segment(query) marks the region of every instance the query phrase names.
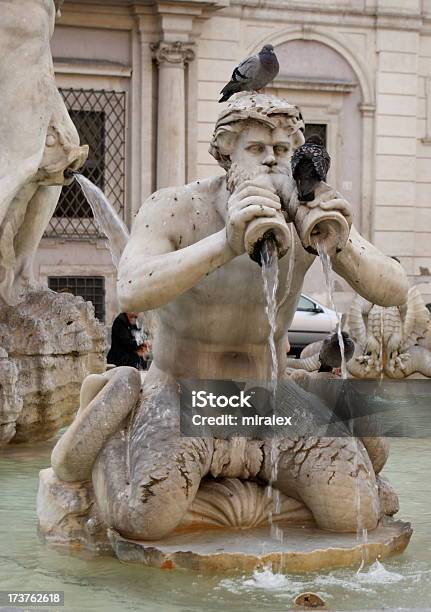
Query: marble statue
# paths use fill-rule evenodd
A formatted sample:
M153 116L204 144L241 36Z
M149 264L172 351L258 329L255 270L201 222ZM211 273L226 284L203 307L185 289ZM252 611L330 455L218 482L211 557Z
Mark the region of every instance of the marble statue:
M270 376L271 362L261 271L255 249L266 232L271 231L278 245L280 282L277 296L278 308L275 340L281 379L286 365L287 333L295 311L305 275L315 259L318 241L330 255L333 269L366 299L384 307L404 304L408 288L406 274L396 262L380 253L354 229L349 203L325 182L318 187L314 202L298 202L289 164L293 150L304 142L302 119L298 108L283 100L266 94L237 94L218 118L209 150L226 173L220 176L162 190L150 196L139 211L120 262L118 290L122 311L152 311L156 322L153 343L153 361L142 386L138 373L125 367L84 381L80 410L73 424L59 441L52 454L52 468L41 472L38 506L40 529L48 539L88 542L90 525L93 532L104 530L132 541L155 541L190 526L221 525L240 528L261 524L270 512L274 521L278 512L264 501L263 491L271 477L273 450L270 440L189 438L179 436L179 378L261 380ZM278 513L291 524L312 524L319 529L342 533L356 532L357 527L374 530L382 517L397 512L396 494L379 476L387 457L387 444L344 438L276 439L277 475L273 485L282 496ZM251 503L257 514L240 510ZM77 507L72 520L67 504ZM360 517L356 495L361 499Z
M0 151L0 299L11 306L17 303L28 288L36 288L32 270L35 252L56 206L62 186L65 182L64 172L66 168L76 169L82 165L88 153L87 145L79 146L79 138L55 84L50 42L54 27L55 15L61 3L50 0L0 0L1 23L0 50L0 78L2 85L0 96L2 111L0 121L0 139L3 144Z
M349 372L353 376L359 378L378 378L382 375L389 378L404 378L416 374L431 378L431 346L428 346L428 333L431 328L430 314L417 287L413 286L409 289L406 301L399 306L383 307L372 303L356 295L349 309L347 321L351 335L355 343L355 355L348 365Z
M49 436L60 427L70 422L78 400L81 381L91 371L104 371L104 331L82 300L71 295L60 297L37 284L33 275L33 262L39 243L56 207L62 186L66 182L65 169L78 169L85 161L88 151L87 145L80 146L78 135L55 84L50 41L62 0L0 0L0 106L0 303L0 343L2 350L0 371L13 372L17 382L10 391L1 391L6 399L0 405L0 445L14 439L31 440ZM15 436L18 426L22 425L20 436ZM28 335L29 328L33 330L30 342ZM97 362L95 370L88 365ZM48 329L51 337L44 336Z

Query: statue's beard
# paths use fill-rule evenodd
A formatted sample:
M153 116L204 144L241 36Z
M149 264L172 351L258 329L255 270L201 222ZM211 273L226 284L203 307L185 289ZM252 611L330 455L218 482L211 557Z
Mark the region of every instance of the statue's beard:
M272 167L261 165L252 170L243 167L237 163L232 163L226 174L227 184L227 188L231 194L245 181L255 179L258 175L267 174L274 175L274 179L278 176L277 184L283 175L291 184L292 180L291 173L289 168L285 167L272 166Z

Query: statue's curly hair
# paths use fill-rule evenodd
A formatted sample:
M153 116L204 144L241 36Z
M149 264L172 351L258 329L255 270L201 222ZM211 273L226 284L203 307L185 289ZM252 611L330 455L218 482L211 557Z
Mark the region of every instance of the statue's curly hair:
M289 135L293 137L293 144L295 149L304 143L304 123L301 112L298 107L290 104L284 99L269 95L244 92L235 96L218 118L209 148L210 154L215 158L219 165L226 170L230 169L231 162L230 155L237 137L250 122L259 122L274 129L282 122L284 127L288 129Z

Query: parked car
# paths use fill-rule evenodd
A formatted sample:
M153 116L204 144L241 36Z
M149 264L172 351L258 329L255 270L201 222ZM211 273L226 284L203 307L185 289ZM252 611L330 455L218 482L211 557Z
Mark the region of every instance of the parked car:
M326 336L335 331L338 321L337 313L333 310L322 305L315 300L304 294L301 294L293 320L289 330L288 337L291 348L290 353L298 356L304 347L316 341L323 340Z

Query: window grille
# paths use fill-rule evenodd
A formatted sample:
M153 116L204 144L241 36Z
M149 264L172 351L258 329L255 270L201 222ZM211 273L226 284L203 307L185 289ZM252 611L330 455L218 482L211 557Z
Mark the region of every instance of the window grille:
M323 124L307 123L305 126L305 135L304 133L306 139L313 135L319 135L323 142L325 147L327 146L327 125Z
M48 287L57 292L69 292L76 296L82 296L84 300L92 302L94 307L95 315L100 321L105 322L105 278L98 276L93 277L89 276L52 276L48 278Z
M123 219L125 179L125 125L126 109L125 92L98 90L70 89L59 89L71 118L77 128L81 144L89 144L89 155L81 173L102 189L114 208ZM61 237L96 237L100 235L98 228L93 218L92 211L75 180L71 185L63 187L57 207L45 235Z

